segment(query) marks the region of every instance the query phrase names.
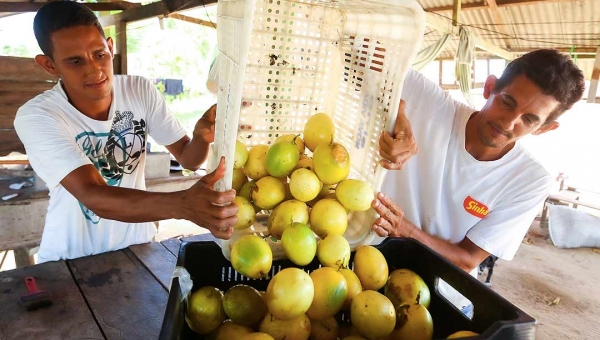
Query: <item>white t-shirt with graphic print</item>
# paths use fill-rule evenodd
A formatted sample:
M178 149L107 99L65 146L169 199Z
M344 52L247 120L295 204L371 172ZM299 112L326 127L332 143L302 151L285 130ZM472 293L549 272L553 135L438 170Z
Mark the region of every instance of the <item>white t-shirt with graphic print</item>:
M412 69L408 74L404 84L402 98L406 101L405 114L410 122L419 150L400 171L389 171L382 187L382 192L390 197L404 209L406 219L429 234L457 244L467 237L474 243L488 252L506 260L511 260L550 190L552 179L550 175L518 142L505 156L495 161L478 161L465 150L465 131L467 122L475 110L455 101L437 85Z
M144 167L146 159L146 141L149 134L160 145L174 144L187 133L170 113L162 96L148 80L135 76L115 75L113 81L113 99L107 121L98 121L85 116L70 104L60 82L54 88L39 95L25 104L18 110L14 124L19 137L24 144L30 163L40 178L45 181L49 189L50 200L38 258L39 262L75 258L124 248L132 244L149 242L157 231L153 223L125 223L101 218L85 207L59 183L63 178L78 167L89 164L94 165L109 185L144 190L145 186Z

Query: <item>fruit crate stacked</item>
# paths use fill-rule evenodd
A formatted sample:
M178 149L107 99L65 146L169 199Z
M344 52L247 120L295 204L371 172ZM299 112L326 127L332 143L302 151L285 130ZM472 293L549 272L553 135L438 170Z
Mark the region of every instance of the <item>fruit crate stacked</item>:
M335 142L344 146L350 155L351 169L348 178L361 180L369 183L373 191L379 191L385 169L379 167L378 140L382 131L392 129L399 104L404 79L421 43L424 30L424 13L416 0L297 0L236 0L218 2L219 85L215 142L209 162L210 171L223 155L226 159L226 175L216 186L217 190L230 190L233 176L233 159L236 141L242 141L248 148L261 144L269 146L279 137L288 134L302 134L309 118L319 113L326 113L335 125ZM369 227L375 216L374 209L361 212L351 212L344 236L354 250L358 245L371 243L375 237ZM230 241L223 242L223 252L228 259L233 244L246 233L268 236L265 220L258 218L252 227L244 231L235 231ZM274 258L284 258L280 242L268 238Z
M396 269L408 269L418 274L429 288L431 299L428 309L433 321L433 339L444 339L449 335L461 330L469 330L480 334L468 339L479 340L531 340L535 338L535 320L517 307L453 264L416 240L405 238L384 240L380 245L375 246L386 259L390 273ZM234 270L228 260L223 255L220 247L213 241L184 242L180 249L177 265L186 268L190 274L194 285L193 291L206 286L213 286L224 292L239 284L247 285L264 292L270 283L269 279L248 279ZM160 336L160 340L175 339L206 339L209 337L192 332L185 320L186 307L183 301L178 278L173 278L167 307ZM440 279L445 281L473 303L474 311L472 319L465 316L438 292L435 287ZM298 267L289 260L275 260L269 275L272 277L285 268ZM308 273L322 267L316 259L311 263L301 268ZM347 314L337 315L340 324L349 319ZM350 268L354 266L355 251L350 260Z

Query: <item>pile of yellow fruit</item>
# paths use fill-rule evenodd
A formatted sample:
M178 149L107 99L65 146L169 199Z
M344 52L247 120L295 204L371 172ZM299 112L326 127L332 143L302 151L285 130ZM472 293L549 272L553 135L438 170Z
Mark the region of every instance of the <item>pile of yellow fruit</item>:
M237 141L235 151L232 187L237 193L235 201L239 208L237 225L233 227L239 232L254 226L258 214L268 214L267 226L269 236L280 241L286 257L301 266L310 263L316 254L330 254L329 250L317 252L317 237L323 241L322 247L343 247L346 264L349 258L350 251L342 236L347 229L349 213L353 211L365 211L369 209L374 198L373 190L368 182L357 179L348 179L351 165L349 152L342 144L335 142L335 130L333 122L327 114L319 113L310 117L307 121L302 135L286 134L277 138L271 146L261 144L253 146L248 150L244 143ZM235 240L231 255L234 268L250 278L258 278L267 273L270 266L267 262L253 261L246 257L248 253L235 245L243 240ZM247 241L258 247L265 248L259 240Z
M207 335L206 339L250 339L303 340L312 339L333 340L340 339L431 340L433 335L433 322L428 309L430 302L430 290L420 276L408 269L398 269L389 273L386 259L378 249L372 246L363 245L357 248L354 258L354 271L339 263L328 264L321 262L322 267L308 273L296 267L285 268L272 277L265 292L260 292L250 286L241 284L232 287L223 293L215 287L205 286L194 292L189 299L186 315L187 325L196 332ZM455 338L477 334L468 332L450 335ZM377 291L383 289L383 294Z

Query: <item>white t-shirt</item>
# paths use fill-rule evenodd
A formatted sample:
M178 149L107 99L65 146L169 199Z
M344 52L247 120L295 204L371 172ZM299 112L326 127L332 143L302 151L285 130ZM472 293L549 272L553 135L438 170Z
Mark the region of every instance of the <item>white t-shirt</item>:
M59 183L63 178L78 167L89 164L94 165L109 185L145 190L144 168L146 157L146 140L149 133L157 143L164 145L174 144L187 133L169 111L162 96L149 81L141 77L115 75L113 81L113 99L107 121L98 121L85 116L70 104L60 82L54 88L39 95L18 109L14 124L18 134L25 147L30 163L40 178L45 181L49 189L50 200L38 258L39 262L75 258L124 248L132 244L149 242L157 231L153 223L125 223L101 218L85 207Z
M494 161L478 161L465 150L465 131L467 122L474 110L454 100L436 84L426 79L422 74L412 70L408 74L403 88L402 99L406 100L405 114L410 122L419 150L400 171L389 171L382 187L382 192L390 197L403 208L406 219L429 234L456 244L466 237L486 251L506 260L512 259L551 188L552 180L550 175L523 147L519 142L501 159Z

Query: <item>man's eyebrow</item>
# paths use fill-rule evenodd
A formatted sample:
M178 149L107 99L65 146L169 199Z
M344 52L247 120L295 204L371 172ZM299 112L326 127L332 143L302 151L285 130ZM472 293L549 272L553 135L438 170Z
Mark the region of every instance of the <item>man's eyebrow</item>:
M514 105L515 104L517 103L516 99L512 96L504 92L502 92L503 99L509 102Z

